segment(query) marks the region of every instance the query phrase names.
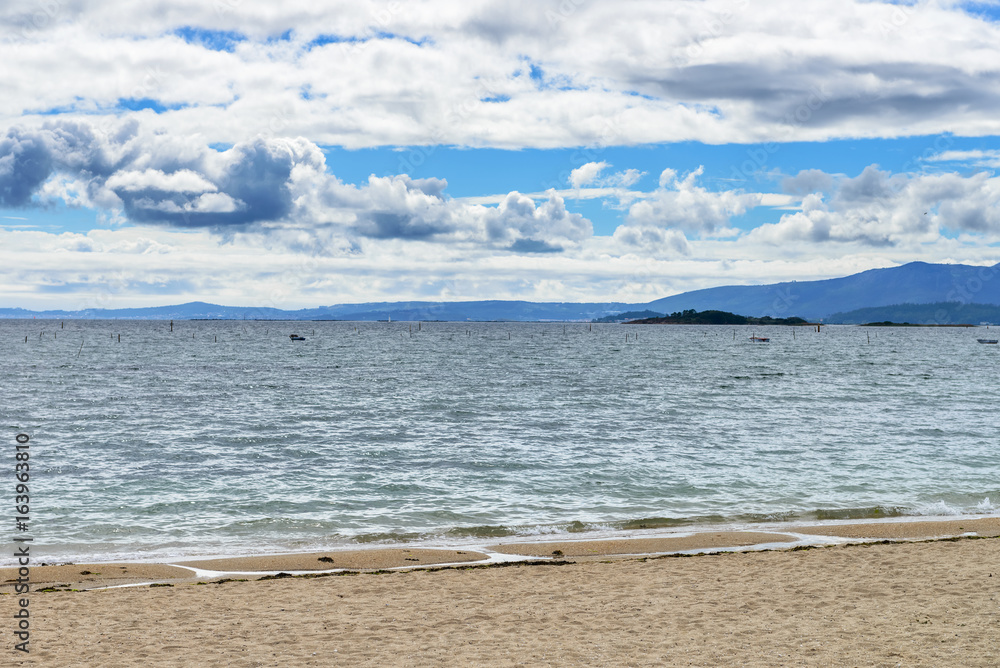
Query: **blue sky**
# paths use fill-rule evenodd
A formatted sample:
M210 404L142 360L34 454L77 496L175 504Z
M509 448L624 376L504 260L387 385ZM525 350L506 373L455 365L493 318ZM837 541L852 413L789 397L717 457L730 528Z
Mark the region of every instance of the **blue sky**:
M415 299L529 299L543 301L643 301L713 285L827 278L916 260L994 265L1000 258L1000 31L998 2L816 0L810 3L725 0L430 3L289 2L279 12L235 0L206 3L167 0L149 5L109 2L92 7L51 4L0 9L0 59L9 64L0 124L0 307L73 308L154 305L196 300L287 308L348 302Z

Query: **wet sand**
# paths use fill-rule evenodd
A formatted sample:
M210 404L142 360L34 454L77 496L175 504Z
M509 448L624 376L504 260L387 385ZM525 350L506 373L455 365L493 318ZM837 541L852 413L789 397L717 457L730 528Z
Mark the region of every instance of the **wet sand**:
M692 535L679 537L629 538L610 540L595 540L563 541L539 543L515 543L491 546L489 549L496 552L544 557L562 556L573 557L648 554L663 553L716 548L744 547L762 544L793 542L794 538L785 534L753 532L701 532Z

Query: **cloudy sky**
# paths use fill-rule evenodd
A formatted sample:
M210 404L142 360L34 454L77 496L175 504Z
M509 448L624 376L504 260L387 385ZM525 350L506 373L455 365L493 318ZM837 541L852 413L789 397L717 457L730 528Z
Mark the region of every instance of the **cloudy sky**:
M32 308L128 307L195 301L288 308L363 301L495 299L640 302L713 285L827 278L916 260L993 265L1000 255L1000 2L813 0L535 0L526 2L178 0L13 0L0 5L0 304Z

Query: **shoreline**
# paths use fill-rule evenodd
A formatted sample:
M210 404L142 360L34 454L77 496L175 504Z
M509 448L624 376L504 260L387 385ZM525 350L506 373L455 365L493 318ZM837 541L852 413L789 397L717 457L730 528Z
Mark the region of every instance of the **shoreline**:
M1000 537L1000 516L971 516L960 518L890 518L874 521L831 520L827 522L796 525L768 524L752 528L702 528L687 530L619 532L614 535L570 537L561 535L486 541L458 546L401 545L272 554L214 557L190 557L168 560L117 561L31 565L31 584L65 590L88 590L115 587L131 587L223 579L349 573L394 570L414 570L458 566L490 566L507 563L599 558L651 557L725 552L780 551L883 541L902 542L951 539L970 536L982 538ZM13 591L17 567L0 567L0 595Z
M1000 655L1000 535L933 539L895 538L829 543L825 547L734 551L692 556L684 552L652 556L581 556L487 565L466 564L410 570L385 569L280 577L243 577L168 583L155 586L31 594L31 655L14 657L10 665L62 667L85 665L110 665L141 668L184 665L385 666L560 666L579 665L612 666L995 666ZM7 617L18 603L10 596L0 596L0 614ZM853 524L840 533L872 533L872 527ZM975 533L997 533L1000 517ZM970 529L962 519L949 529Z

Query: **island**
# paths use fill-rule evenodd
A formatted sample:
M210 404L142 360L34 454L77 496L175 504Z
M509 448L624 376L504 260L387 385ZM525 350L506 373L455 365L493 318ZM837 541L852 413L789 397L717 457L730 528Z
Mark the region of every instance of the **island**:
M703 325L791 325L795 326L813 324L800 317L774 318L770 316L756 317L743 316L723 311L715 310L697 311L692 308L674 313L626 321L625 324L680 324Z

